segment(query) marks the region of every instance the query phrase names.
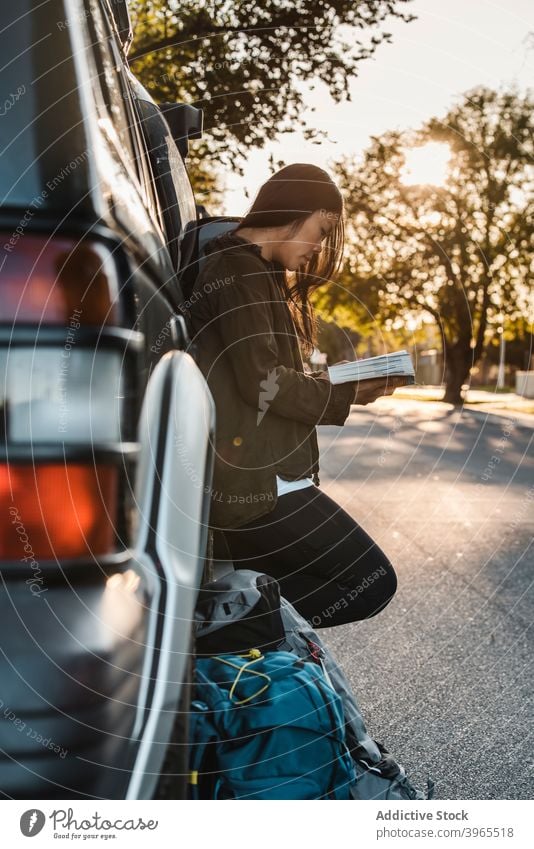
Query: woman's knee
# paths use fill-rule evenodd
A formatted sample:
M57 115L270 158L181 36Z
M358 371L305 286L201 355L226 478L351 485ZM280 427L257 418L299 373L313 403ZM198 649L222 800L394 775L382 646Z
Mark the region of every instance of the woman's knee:
M366 573L366 583L368 587L372 587L374 592L385 600L389 601L395 593L397 588L397 577L394 568L386 555L378 545L374 541L366 559L366 568L360 571Z
M386 558L383 564L376 570L380 577L377 578L372 596L373 600L373 609L369 614L367 618L375 615L383 610L390 602L396 593L397 587L397 577L394 568Z
M385 593L388 603L395 594L397 589L398 583L396 573L391 563L387 560L387 566L384 567L386 571L386 576Z

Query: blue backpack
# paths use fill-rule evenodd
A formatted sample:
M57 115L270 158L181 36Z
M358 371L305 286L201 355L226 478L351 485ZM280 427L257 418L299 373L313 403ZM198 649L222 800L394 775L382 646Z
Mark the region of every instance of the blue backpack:
M326 680L322 667L311 660L305 660L288 651L271 651L264 653L254 648L244 655L229 654L196 659L196 689L190 717L191 798L275 800L351 799L350 787L357 781L354 764L345 742L344 720L341 699Z
M193 798L313 799L392 800L398 801L432 799L435 784L428 778L425 792L414 787L404 769L381 743L369 736L357 701L340 666L319 636L286 599L281 598L278 582L264 574L245 569L232 572L201 589L195 614L197 685L191 714L192 794Z

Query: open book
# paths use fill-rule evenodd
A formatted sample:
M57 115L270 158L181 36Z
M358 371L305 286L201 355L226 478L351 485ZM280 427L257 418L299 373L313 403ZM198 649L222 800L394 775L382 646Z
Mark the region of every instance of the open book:
M334 384L377 378L401 377L406 385L415 383L415 376L414 367L410 356L406 350L401 351L331 366L328 370L330 382Z

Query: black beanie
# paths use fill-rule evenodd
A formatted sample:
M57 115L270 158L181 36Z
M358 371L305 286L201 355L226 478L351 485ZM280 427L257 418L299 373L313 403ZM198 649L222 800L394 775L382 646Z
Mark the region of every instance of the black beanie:
M267 180L261 187L251 207L238 227L257 227L282 226L301 217L311 214L317 210L324 209L341 215L343 208L343 200L339 190L326 171L314 165L297 163L284 167Z

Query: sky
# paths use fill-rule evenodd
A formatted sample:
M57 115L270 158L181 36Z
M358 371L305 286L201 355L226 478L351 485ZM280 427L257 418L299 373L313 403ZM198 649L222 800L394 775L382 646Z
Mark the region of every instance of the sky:
M285 134L261 150L251 151L247 156L244 179L235 174L227 175L224 214L243 215L260 186L270 175L269 154L287 163L309 162L327 169L330 162L345 154L357 154L367 147L370 137L389 129L415 128L430 117L444 115L449 107L459 100L462 93L478 85L501 88L515 83L522 91L534 82L534 3L530 0L511 0L496 2L484 0L415 0L405 8L419 18L408 25L393 18L385 27L393 36L393 43L380 45L373 59L361 61L359 75L351 84L351 103L336 104L329 98L326 87L322 85L307 95L307 103L317 111L305 113L308 123L323 129L330 128L329 140L316 145L304 139L299 131ZM530 31L530 50L527 42ZM247 186L251 199L246 197Z

